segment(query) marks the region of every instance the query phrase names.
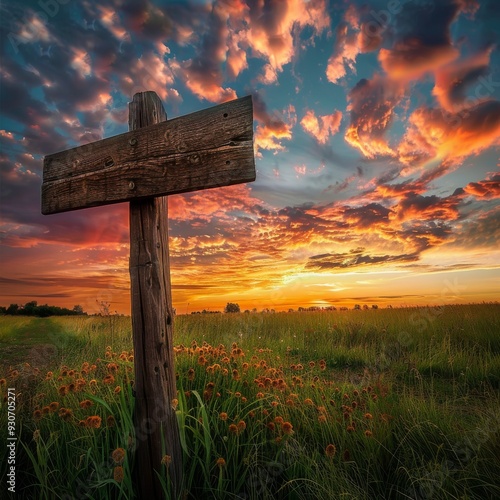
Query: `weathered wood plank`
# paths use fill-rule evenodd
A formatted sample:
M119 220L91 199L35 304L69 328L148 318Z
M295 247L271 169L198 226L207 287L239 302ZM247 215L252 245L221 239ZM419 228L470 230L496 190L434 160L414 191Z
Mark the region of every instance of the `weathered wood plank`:
M131 295L135 374L134 388L136 395L134 422L136 433L136 461L135 478L138 498L159 499L163 497L160 483L155 471L159 472L166 466L161 464L162 456L170 455L171 460L168 471L173 490L167 498L178 498L182 480L182 455L175 411L172 406L172 401L177 398L173 349L173 318L168 243L167 197L157 197L130 203L130 259ZM134 130L158 121L166 120L166 114L159 98L154 92L144 92L135 95L129 106L129 129Z
M159 196L256 180L253 150L253 116L251 95L227 103L161 123L51 155L45 156L42 191L42 213L49 214L152 196ZM154 182L142 182L145 177L152 175ZM202 183L205 178L209 181L208 185Z
M255 181L255 166L253 154L253 144L251 140L239 142L233 146L224 146L217 149L205 150L174 155L145 158L139 163L135 161L123 161L120 165L70 178L46 182L42 186L42 214L49 214L156 196L162 196L247 182Z

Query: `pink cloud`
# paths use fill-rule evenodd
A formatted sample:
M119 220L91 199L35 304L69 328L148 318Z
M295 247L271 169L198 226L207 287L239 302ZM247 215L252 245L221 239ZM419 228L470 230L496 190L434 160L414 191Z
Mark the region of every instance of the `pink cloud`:
M321 144L326 144L331 136L335 135L338 132L342 118L342 113L338 110L330 115L325 115L316 117L314 110L308 110L300 122L304 130L316 139Z
M348 68L352 73L356 73L355 63L357 55L361 52L359 24L359 17L355 7L351 5L344 15L344 21L339 24L336 31L336 40L334 50L328 61L327 65L326 74L329 81L333 83L338 83L340 79L346 76Z
M132 96L136 93L148 90L155 91L163 101L173 101L178 102L182 100L178 91L174 88L175 82L175 73L179 67L175 59L171 60L165 60L165 56L169 53L169 49L162 44L157 44L155 51L149 51L142 54L141 57L131 61L129 71L119 82L121 89L126 95Z
M254 116L258 123L256 127L254 138L255 154L261 157L260 149L270 150L276 152L285 150L285 146L282 144L282 140L290 140L292 137L292 130L296 123L297 117L296 118L295 108L291 105L286 109L281 112L277 111L269 113L264 102L258 95L254 95Z
M488 89L484 89L479 79L487 73L491 54L493 47L488 48L459 61L454 62L436 70L435 77L435 84L432 93L437 99L440 105L447 111L451 113L456 113L487 98L484 92L488 93ZM469 98L465 95L468 87L475 83L474 95Z
M274 71L278 73L282 71L283 66L291 62L296 54L297 47L296 38L299 33L298 28L312 27L316 34L321 33L329 28L330 18L325 0L313 0L309 1L299 0L290 0L286 2L277 1L271 2L258 2L253 4L250 10L250 28L247 33L247 41L252 51L260 57L264 58Z

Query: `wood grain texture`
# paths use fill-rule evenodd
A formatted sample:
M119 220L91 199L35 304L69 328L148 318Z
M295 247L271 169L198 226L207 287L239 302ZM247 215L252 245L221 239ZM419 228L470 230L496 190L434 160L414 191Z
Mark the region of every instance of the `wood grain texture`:
M138 498L151 499L163 498L161 486L155 472L166 467L160 463L165 454L172 458L168 471L172 486L172 491L168 498L177 498L180 492L182 477L182 453L175 411L172 407L172 399L177 399L173 349L173 330L174 316L172 306L168 243L167 197L157 197L130 202L130 269L135 378L134 388L136 395L134 422L136 433L136 464L134 475ZM144 92L135 95L129 106L129 127L132 131L167 118L159 97L153 92Z
M42 190L42 214L49 214L126 201L255 181L255 168L253 142L253 112L251 95L204 110L161 123L133 130L127 133L51 155L45 157Z

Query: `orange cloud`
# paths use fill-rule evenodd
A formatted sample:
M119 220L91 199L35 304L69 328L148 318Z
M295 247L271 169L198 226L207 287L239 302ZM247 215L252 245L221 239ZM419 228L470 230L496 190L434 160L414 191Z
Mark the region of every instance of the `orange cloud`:
M483 88L484 85L480 79L484 79L484 75L487 74L490 57L493 47L492 46L463 60L452 63L436 70L435 77L435 85L432 92L437 99L440 105L447 111L451 113L456 113L485 99L488 93L492 94L492 89ZM467 98L465 94L468 87L474 83L476 83L473 96Z
M420 221L427 220L440 220L447 221L456 220L459 216L458 206L461 200L460 196L457 197L453 196L442 198L434 195L430 196L424 196L411 192L405 194L394 210L395 216L400 220L408 221L415 219Z
M266 59L273 70L277 73L282 71L283 66L291 62L295 56L296 46L295 39L298 33L297 27L303 28L307 26L312 27L315 33L320 33L329 28L330 24L330 18L325 0L290 0L286 2L254 2L249 12L250 28L247 32L247 41L254 53ZM271 73L267 69L268 77Z
M398 29L395 33L393 44L391 48L382 48L379 52L378 58L382 67L389 77L394 79L411 80L451 62L459 56L459 50L453 46L450 34L450 26L462 12L473 16L479 5L476 0L460 0L458 1L444 1L432 3L409 2L405 3L397 17ZM384 29L389 28L385 24Z
M347 69L356 74L355 64L357 56L362 50L363 39L359 24L360 23L359 14L355 6L351 4L344 14L344 20L337 26L334 51L330 57L327 64L326 74L329 81L336 84L341 78L346 77Z
M500 102L490 100L481 103L463 112L452 114L440 109L420 108L413 112L409 119L409 127L398 148L399 157L402 162L408 165L418 166L432 159L444 159L454 162L469 155L476 154L489 147L500 143Z
M277 111L269 114L265 103L259 95L255 94L253 99L254 109L254 116L258 123L254 136L255 155L260 156L259 150L264 149L276 152L286 150L280 141L284 140L290 140L292 137L292 130L296 123L297 117L296 118L295 108L291 105L281 113Z
M175 80L174 71L179 67L175 60L171 61L166 61L164 56L170 52L163 44L158 44L155 51L151 51L143 53L140 58L131 61L128 75L120 80L119 84L122 90L126 95L133 96L135 93L150 90L155 92L165 101L173 101L178 102L182 100L179 92L173 87Z
M379 53L379 61L385 72L393 78L398 79L413 79L417 78L424 73L435 69L452 61L458 57L459 51L455 48L451 46L433 47L427 47L420 40L415 39L397 44L390 50L382 48Z
M304 130L312 136L321 144L326 144L331 136L335 135L338 132L342 118L342 114L339 110L334 111L331 115L327 115L316 117L314 110L308 110L300 122Z
M366 157L371 159L378 155L392 156L396 155L388 143L385 135L393 120L395 107L399 104L404 94L404 87L397 82L375 74L371 80L361 79L349 94L349 103L347 109L350 113L350 124L345 135L345 140L352 146L356 148Z
M477 182L472 182L468 184L464 187L464 190L467 194L472 195L478 198L491 199L500 198L500 174L496 173L489 173L488 177L484 180Z

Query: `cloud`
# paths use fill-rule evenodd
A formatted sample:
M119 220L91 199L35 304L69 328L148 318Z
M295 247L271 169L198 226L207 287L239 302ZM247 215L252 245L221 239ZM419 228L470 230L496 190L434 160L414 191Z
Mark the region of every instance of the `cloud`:
M355 64L357 55L362 51L359 42L360 39L357 32L350 31L349 24L344 22L339 24L336 31L336 40L333 53L328 60L326 71L327 79L333 83L338 83L340 79L346 76L348 69L355 74Z
M342 113L336 110L330 115L325 115L316 117L314 110L307 110L300 123L305 131L315 138L320 144L326 144L330 138L338 132L342 118Z
M497 206L490 210L481 212L471 219L464 220L461 224L457 225L455 238L450 241L451 242L442 249L445 250L449 247L456 249L457 248L481 252L485 249L492 249L498 253L500 237L500 208Z
M365 229L379 225L385 225L390 223L389 216L392 212L392 210L378 203L370 203L360 207L349 207L344 210L343 215L345 220L354 227L361 229Z
M489 173L487 178L483 180L476 182L470 182L463 188L466 193L473 196L478 197L476 198L491 199L500 198L500 174L491 172L493 173Z
M344 269L356 267L361 267L369 265L389 263L400 262L410 262L418 260L418 256L414 254L386 255L367 255L364 248L357 248L348 252L342 253L330 253L317 255L309 257L306 265L306 269L318 269L322 270L331 269Z
M249 22L250 28L247 32L247 41L253 53L267 61L270 66L266 71L269 76L271 69L276 73L283 71L283 66L291 62L295 56L298 46L297 42L300 32L306 27L312 28L315 36L329 29L330 23L330 18L325 0L290 0L286 2L279 0L272 0L264 2L260 0L247 0L249 11Z
M489 100L480 103L459 113L449 113L441 109L420 107L412 113L408 121L409 125L405 134L398 147L399 160L405 164L416 167L434 159L441 159L450 162L456 162L470 155L476 155L485 149L493 145L499 144L500 130L500 101Z
M120 88L124 94L132 97L136 92L153 91L157 93L163 101L179 103L182 99L178 91L174 88L175 82L175 77L174 73L179 67L175 59L169 60L165 60L170 51L165 45L158 43L156 50L144 51L141 56L131 61L127 74L120 80L119 84Z
M392 47L380 49L378 57L383 70L392 78L397 79L414 79L456 59L459 55L458 49L453 46L450 35L450 26L461 12L473 15L480 5L474 0L441 0L434 2L405 2L400 12L394 17L395 27Z
M436 220L451 221L459 218L459 213L458 206L461 200L461 196L453 196L442 198L435 195L427 196L423 196L418 193L405 193L400 200L395 210L396 217L401 220L408 220L412 219L423 220Z
M196 57L182 64L179 72L184 79L187 87L197 96L208 101L219 103L238 98L236 92L231 87L223 87L224 77L222 66L227 57L228 49L227 43L229 35L228 21L229 13L222 8L218 8L218 4L215 3L207 20L207 29L203 37ZM231 74L234 79L236 66L231 65ZM232 47L234 58L236 48L234 43Z
M451 113L457 113L472 105L476 105L486 97L493 89L483 88L483 83L484 77L488 74L490 58L493 47L491 46L462 60L457 61L436 70L435 75L435 84L432 92L443 109ZM474 91L474 96L467 96L466 91L475 83Z
M349 73L356 74L356 66L357 58L360 53L365 53L375 51L381 46L390 31L383 21L381 26L378 22L379 17L376 11L366 5L359 7L351 3L344 13L342 21L337 25L336 36L333 53L328 60L326 72L327 78L331 83L337 83Z
M375 74L371 80L361 79L349 94L349 103L347 108L350 113L350 124L345 135L345 140L352 146L356 148L367 158L371 159L378 155L387 156L395 156L395 152L388 143L385 136L393 121L396 107L400 103L404 93L404 89L399 83Z
M254 117L258 123L255 130L254 139L255 152L257 156L261 155L260 149L270 150L275 152L284 151L285 147L282 144L281 140L290 140L292 137L292 130L296 122L296 115L294 107L291 104L287 109L282 112L275 111L271 113L268 112L266 104L259 94L253 94Z

